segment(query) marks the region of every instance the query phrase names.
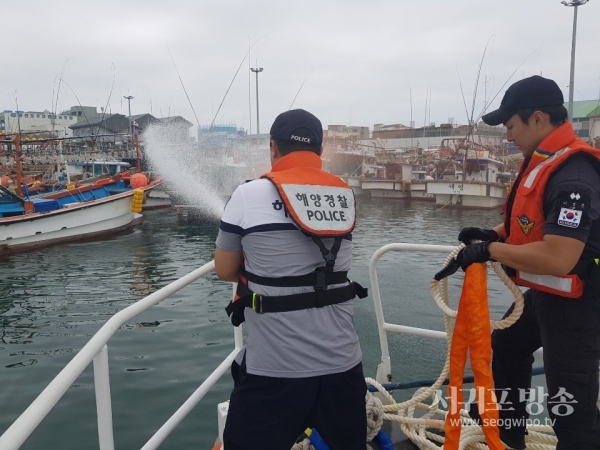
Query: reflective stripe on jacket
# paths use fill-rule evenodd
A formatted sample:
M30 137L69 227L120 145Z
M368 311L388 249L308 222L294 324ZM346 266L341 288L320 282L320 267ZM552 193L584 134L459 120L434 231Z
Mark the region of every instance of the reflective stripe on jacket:
M580 152L587 152L600 160L600 151L589 146L574 134L571 123L567 122L557 128L545 138L531 157L527 165L527 160L523 161L520 171L526 171L521 175L519 185L515 182L504 206L505 218L505 228L507 233L506 242L515 245L519 245L542 240L544 235L543 231L546 220L543 208L545 188L552 173L571 156ZM511 277L515 283L542 291L570 298L579 298L583 293L583 282L577 274L570 274L563 277L532 274L517 270L515 275ZM512 193L517 188L516 195Z

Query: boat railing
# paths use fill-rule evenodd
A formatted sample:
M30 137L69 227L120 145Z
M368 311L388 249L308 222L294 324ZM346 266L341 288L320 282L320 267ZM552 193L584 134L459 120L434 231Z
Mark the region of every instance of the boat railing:
M112 316L6 431L0 438L0 448L4 450L18 449L26 440L87 367L93 362L95 394L96 398L99 444L99 450L114 450L114 446L108 353L107 343L123 324L185 287L210 273L215 269L213 260ZM242 327L236 327L234 331L235 348L183 404L148 441L141 449L145 450L156 449L216 383L229 368L243 344ZM234 293L236 287L234 282Z
M392 251L399 252L412 252L443 253L448 254L456 248L451 246L419 244L396 243L386 245L378 249L371 258L369 266L369 272L371 288L371 294L373 299L379 334L381 351L381 361L377 368L376 381L382 384L390 383L392 377L391 362L387 337L388 332L402 333L431 338L442 339L447 339L446 332L389 323L385 321L381 299L381 293L379 287L377 272L377 264L380 258L385 254Z
M98 426L99 450L114 450L108 355L107 343L123 324L214 270L214 260L199 268L119 312L109 319L80 351L50 383L12 425L0 437L0 449L7 450L18 449L26 440L86 368L93 362ZM379 333L381 350L381 361L377 370L376 380L382 384L389 383L391 376L391 364L387 336L387 332L397 332L438 339L448 339L445 332L402 325L386 323L384 318L376 267L379 260L384 254L391 251L425 253L449 253L456 248L451 246L396 243L386 245L378 249L371 258L369 268L371 288ZM234 332L234 349L183 404L143 446L142 450L156 449L183 420L230 367L235 357L243 345L242 327L235 327ZM233 293L237 289L234 282Z

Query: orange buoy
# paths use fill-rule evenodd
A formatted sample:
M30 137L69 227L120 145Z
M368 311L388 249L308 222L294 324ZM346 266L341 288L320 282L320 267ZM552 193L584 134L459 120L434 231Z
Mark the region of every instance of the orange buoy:
M0 185L6 188L8 187L10 179L10 177L6 176L4 176L0 178Z
M132 175L130 179L130 184L132 188L140 188L144 187L148 185L148 178L145 174L141 173L137 173L133 175Z

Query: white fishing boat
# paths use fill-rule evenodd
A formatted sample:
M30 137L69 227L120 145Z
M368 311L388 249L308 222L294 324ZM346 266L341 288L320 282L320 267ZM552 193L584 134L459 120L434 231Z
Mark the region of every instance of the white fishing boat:
M115 233L140 223L143 219L141 212L145 192L150 192L160 181L149 182L145 175L137 174L141 177L134 183L131 178L127 178L127 182L137 185L138 189L128 185L122 177L121 168L130 165L125 163L116 163L112 165L112 177L99 179L92 183L79 186L70 183L65 190L42 196L30 197L27 188L21 180L20 145L20 137L17 133L15 140L16 179L9 188L0 184L0 257L15 253L33 250L53 244L96 238ZM105 167L102 162L98 167Z
M386 322L376 267L383 264L382 257L389 252L411 252L439 263L445 254L456 252L456 248L448 246L412 244L389 244L376 251L370 259L369 273L380 341L381 361L373 378L367 378L369 390L379 392L374 396L367 393L368 437L374 438L371 448L394 449L439 449L444 443L444 420L448 412L443 389L449 370L449 353L437 379L401 384L393 378L391 360L393 355L388 344L388 334L403 333L422 338L447 340L449 350L456 312L449 307L448 288L444 281L432 284L432 294L441 311L445 324L446 332ZM11 450L20 448L31 434L89 365L93 364L97 412L99 450L114 450L108 343L125 323L194 282L213 273L215 263L211 261L114 315L105 324L72 359L0 438L0 449ZM242 326L233 329L235 345L223 360L182 405L147 441L141 448L147 450L158 448L228 370L236 355L243 346L243 332ZM460 449L486 449L485 437L481 429L463 410L461 414L462 429ZM551 427L542 423L529 426L526 441L530 448L545 449L555 448L556 442ZM222 403L214 405L218 420L218 429L214 430L215 448L222 448L219 440L227 417L227 393L222 393ZM409 400L399 403L394 400L389 390L422 385ZM502 321L492 321L491 327L509 326L521 314L518 306L523 300L517 288L514 293L517 306L514 314ZM494 270L506 285L510 283L498 263L493 263ZM90 437L90 446L94 446L95 437ZM135 414L145 414L140 410ZM232 295L236 287L234 283Z
M144 205L144 210L151 210L164 208L168 208L173 206L173 201L171 196L167 190L161 187L158 187L150 191L146 197L146 202Z
M124 192L89 201L74 201L54 210L36 212L0 218L0 257L9 254L37 249L49 245L101 237L126 229L141 222L144 217L140 214L132 211L134 196L134 191L130 189ZM46 205L54 203L58 206L55 199L39 199L31 202L35 205Z

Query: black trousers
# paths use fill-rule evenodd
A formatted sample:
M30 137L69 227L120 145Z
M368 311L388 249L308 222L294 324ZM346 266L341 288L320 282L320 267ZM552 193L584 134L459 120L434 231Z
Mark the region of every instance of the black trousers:
M500 417L505 427L512 427L514 432L526 433L524 419L529 417L523 393L528 392L531 386L531 371L534 358L532 353L542 346L547 385L545 400L539 398L540 391L535 392L534 407L529 406L532 420L544 405L558 440L557 450L600 449L600 416L596 403L599 387L600 337L600 295L595 295L591 286L580 299L569 299L529 289L525 294L525 306L521 318L512 326L503 330L495 330L492 334L493 360L493 372L497 398L501 405ZM505 316L513 311L514 303Z
M366 445L366 408L365 404L366 386L361 363L346 372L323 376L304 378L280 378L259 376L246 373L245 358L241 366L234 362L231 370L234 381L234 388L231 395L228 415L224 432L224 449L229 450L289 450L306 428L315 428L331 450L364 450Z

